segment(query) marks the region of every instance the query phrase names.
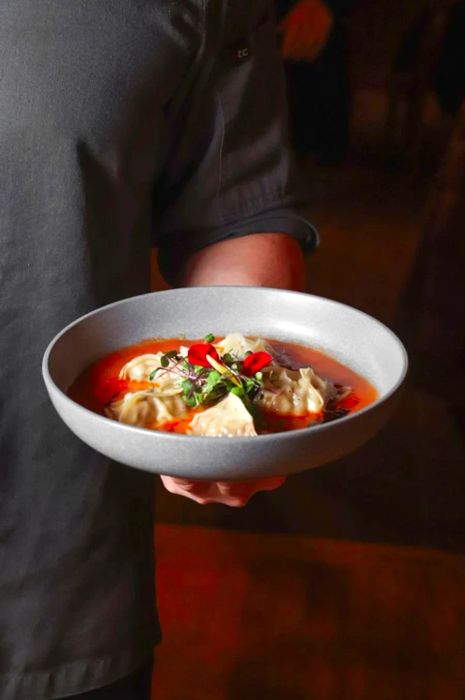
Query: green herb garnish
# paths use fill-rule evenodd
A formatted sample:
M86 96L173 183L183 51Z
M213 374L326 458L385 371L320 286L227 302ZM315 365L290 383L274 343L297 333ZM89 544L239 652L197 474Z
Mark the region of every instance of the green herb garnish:
M172 350L162 355L160 362L161 367L151 372L149 379L153 380L159 371L171 373L181 378L182 398L186 405L191 408L216 403L230 393L239 396L248 410L252 411L252 402L259 391L263 386L263 372L258 372L253 376L243 373L246 357L254 353L247 353L242 357L235 357L227 352L222 358L218 355L216 359L210 355L205 356L207 361L204 365L191 364L189 357L185 358L179 355L178 351ZM205 342L210 343L215 339L212 333L203 338Z
M169 365L171 360L177 359L178 358L178 354L176 350L173 350L166 353L162 356L160 361L161 365L163 368L167 368Z

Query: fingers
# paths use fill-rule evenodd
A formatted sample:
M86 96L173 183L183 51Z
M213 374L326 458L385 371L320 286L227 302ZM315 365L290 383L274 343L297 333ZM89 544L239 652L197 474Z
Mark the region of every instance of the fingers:
M273 477L265 479L243 481L237 482L233 482L223 481L217 482L218 493L225 498L236 501L238 505L245 505L257 492L274 490L280 487L285 481L285 477Z
M232 507L244 507L255 494L261 491L270 491L279 488L285 482L285 477L272 477L266 479L242 481L240 482L233 482L221 481L216 483L218 494L221 499L221 502Z
M196 481L165 476L160 476L164 486L171 494L181 496L189 499L201 505L206 505L214 503L218 503L232 507L241 507L246 504L250 496L247 494L240 494L236 488L234 493L220 492L217 482Z
M217 503L233 507L244 507L253 495L260 491L269 491L279 488L285 481L285 477L274 477L262 479L233 482L224 481L214 482L190 480L166 476L161 476L162 483L171 494L183 496L199 504L204 505L212 503Z
M166 490L175 495L183 496L202 504L206 504L211 488L211 482L199 481L183 479L166 476L160 476L161 480Z
M175 477L161 476L161 479L165 486L168 490L171 488L189 492L194 492L201 491L203 488L208 489L210 482L201 481L195 480L191 480L180 478Z
M285 483L286 479L283 475L278 477L272 477L261 481L260 489L265 491L269 491L277 489L281 487Z
M280 487L285 481L285 477L280 476L278 477L272 477L254 480L236 481L220 481L216 482L222 493L229 494L235 494L245 492L255 492L259 490L273 490Z

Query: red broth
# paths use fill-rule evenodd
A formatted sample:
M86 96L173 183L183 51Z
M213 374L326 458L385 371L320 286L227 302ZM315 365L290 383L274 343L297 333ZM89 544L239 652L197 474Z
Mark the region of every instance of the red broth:
M315 349L295 344L267 340L277 352L283 352L295 367L311 366L317 374L339 385L350 386L352 390L349 396L339 402L326 413L318 416L313 414L301 417L285 416L262 412L262 425L258 432L263 433L281 432L303 428L315 423L328 421L359 410L373 403L378 398L378 392L367 380L333 358ZM122 397L127 393L149 388L154 385L148 382L131 381L118 379L120 371L125 364L137 356L147 353L167 352L183 345L189 347L200 340L175 339L147 339L135 345L121 349L102 358L86 369L71 386L68 393L72 399L86 408L103 415L105 406L110 402ZM206 408L191 409L183 418L166 423L157 429L167 432L186 433L193 416Z

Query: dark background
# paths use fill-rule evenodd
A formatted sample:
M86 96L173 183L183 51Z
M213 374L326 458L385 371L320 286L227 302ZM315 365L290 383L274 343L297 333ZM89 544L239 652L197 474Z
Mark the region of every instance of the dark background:
M348 303L374 315L395 330L409 348L411 375L398 412L381 434L358 452L338 462L288 479L279 491L255 496L246 509L236 510L218 506L201 507L158 489L161 605L166 624L158 680L160 697L222 700L239 697L313 698L459 700L465 692L465 291L465 113L441 108L435 85L448 4L416 0L359 0L343 22L347 46L345 56L350 98L350 144L337 162L324 163L315 153L299 154L310 216L321 230L322 246L308 261L307 291ZM423 8L435 19L418 33L421 55L408 58L409 42ZM195 669L200 674L198 689L182 696L181 686ZM174 585L186 595L187 613L180 603ZM400 112L395 119L388 115L396 104ZM154 288L163 285L154 271ZM173 687L173 674L179 677L179 687ZM459 57L456 70L464 72Z

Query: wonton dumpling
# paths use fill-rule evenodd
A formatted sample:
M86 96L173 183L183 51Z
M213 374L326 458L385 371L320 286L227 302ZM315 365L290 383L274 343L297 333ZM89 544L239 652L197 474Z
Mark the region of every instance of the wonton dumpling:
M241 358L248 352L256 352L263 351L270 352L270 347L264 340L259 338L255 339L250 339L238 333L233 333L227 335L224 339L215 345L221 352L223 354L229 353L235 357Z
M161 359L164 353L160 352L155 354L145 354L137 356L123 366L119 375L120 379L128 379L134 381L149 381L150 374L156 369L161 368Z
M124 398L109 405L105 410L106 415L121 422L142 427L156 427L172 419L185 413L185 406L180 397L175 396L171 397L160 398L155 390L150 389L126 394Z
M229 393L227 397L211 408L203 412L196 415L193 419L190 426L191 430L191 434L214 437L251 436L257 435L252 417L239 397L234 394Z
M119 374L119 379L128 379L134 381L144 381L151 382L157 387L159 396L172 396L182 392L181 381L182 383L182 377L175 374L173 372L159 371L152 381L149 377L154 370L162 367L161 362L164 353L160 352L155 354L145 354L136 357L124 365Z
M337 391L332 383L321 378L310 368L303 368L297 371L279 367L273 366L265 370L265 385L255 399L255 403L265 409L283 415L305 415L309 413L319 413L324 409L328 402L336 396Z

